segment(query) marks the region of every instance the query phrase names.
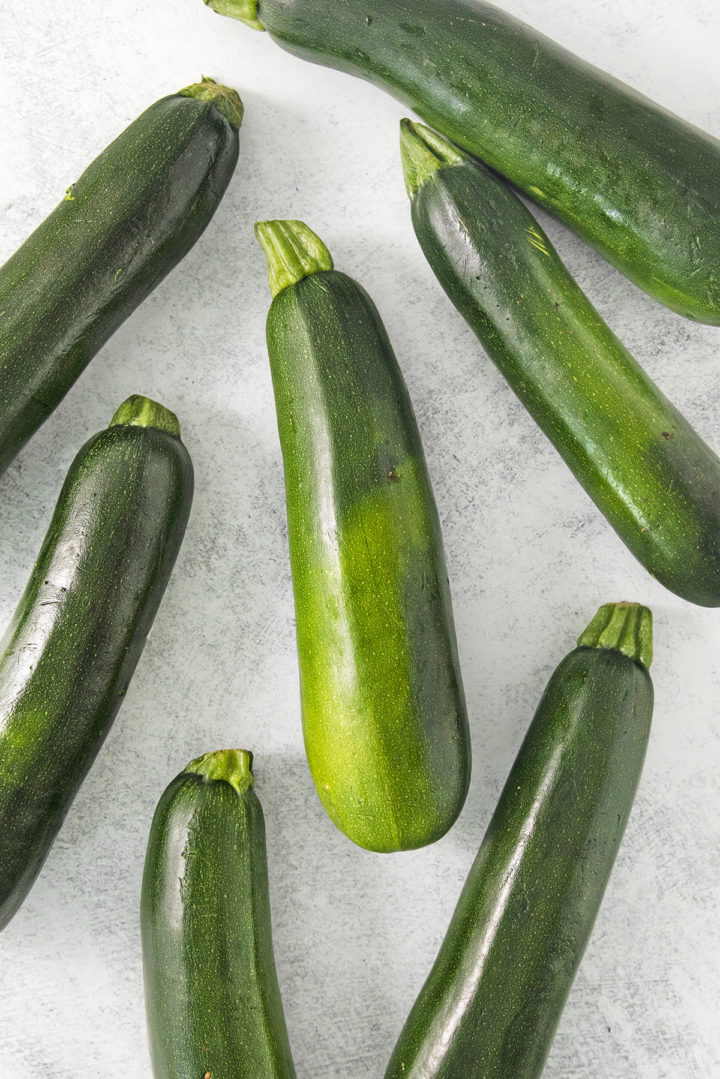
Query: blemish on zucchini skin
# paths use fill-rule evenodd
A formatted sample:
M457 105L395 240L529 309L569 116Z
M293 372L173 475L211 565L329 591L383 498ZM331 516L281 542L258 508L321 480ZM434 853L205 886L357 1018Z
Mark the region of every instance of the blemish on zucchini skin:
M426 32L426 28L423 26L418 24L404 23L399 23L399 28L407 34L412 37L420 38L425 36Z

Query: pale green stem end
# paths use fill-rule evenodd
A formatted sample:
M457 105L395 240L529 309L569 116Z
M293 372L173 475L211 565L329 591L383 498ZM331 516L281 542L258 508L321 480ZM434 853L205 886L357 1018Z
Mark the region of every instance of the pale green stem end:
M217 13L239 20L254 29L262 31L265 29L258 17L258 5L257 0L204 0L205 4Z
M651 666L653 652L652 613L647 607L633 603L622 602L607 604L601 607L578 641L578 646L616 650L647 668Z
M334 269L332 258L323 241L303 222L295 220L269 220L255 223L255 234L266 256L270 289L273 297L285 288L315 273Z
M207 753L189 763L185 769L185 773L200 775L208 780L224 781L229 784L241 795L254 786L254 777L252 771L253 754L249 751L242 749L226 749Z
M141 395L132 395L124 401L114 414L109 426L137 426L147 428L155 428L166 432L176 437L180 438L180 426L177 416L170 410L161 404Z
M411 200L430 177L441 168L469 160L468 156L447 140L423 124L416 123L406 118L400 122L401 133L400 137L401 157L406 189Z
M244 112L244 106L237 92L233 89L217 83L213 79L203 76L201 82L189 86L179 91L179 96L190 97L202 101L211 102L235 129L240 129Z

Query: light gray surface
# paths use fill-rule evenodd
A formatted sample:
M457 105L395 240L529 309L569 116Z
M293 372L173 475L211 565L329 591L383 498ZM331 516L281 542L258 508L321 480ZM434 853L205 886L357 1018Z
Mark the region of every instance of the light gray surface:
M636 564L505 386L435 282L412 233L396 148L401 106L357 80L294 60L263 36L211 13L197 0L68 0L11 1L0 9L0 262L13 252L95 154L149 103L207 73L238 88L246 106L238 171L214 220L194 250L111 341L0 482L0 623L7 624L38 551L64 474L77 449L132 391L153 395L177 411L196 468L196 498L183 551L123 708L29 899L0 940L0 1079L142 1079L149 1076L136 910L146 837L155 802L171 777L200 752L230 744L255 750L257 786L267 819L276 956L299 1079L379 1079L399 1029L431 963L507 772L549 675L602 601L629 597L653 606L656 638L654 732L639 796L606 899L547 1065L546 1079L715 1079L720 1073L720 886L720 615L675 600ZM473 736L474 772L468 803L455 829L433 848L406 855L374 856L354 848L324 817L303 757L280 457L264 338L268 295L263 258L251 234L254 219L272 216L302 217L322 234L340 267L362 281L379 304L415 402L443 524ZM700 125L720 135L720 10L714 0L609 0L588 6L571 0L508 0L506 8ZM633 353L712 444L720 446L720 330L696 326L658 307L558 225L539 215L574 273Z

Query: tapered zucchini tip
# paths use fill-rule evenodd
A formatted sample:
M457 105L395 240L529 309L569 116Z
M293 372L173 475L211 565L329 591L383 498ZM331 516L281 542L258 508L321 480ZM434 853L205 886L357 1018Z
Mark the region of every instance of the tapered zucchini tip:
M179 91L179 96L190 97L203 101L211 102L225 117L234 128L239 129L242 122L244 111L244 106L237 92L232 88L219 84L211 78L203 76L200 82L191 85Z
M401 159L407 193L411 200L427 180L440 168L468 160L468 156L447 140L426 126L404 118L400 123L400 137Z
M652 613L648 608L636 603L618 602L603 605L578 640L578 646L584 647L616 650L648 669L651 665L653 652Z
M322 240L301 220L269 220L257 222L255 226L255 234L267 259L270 290L273 297L285 288L315 273L334 269L332 257Z
M109 426L135 426L159 429L179 438L181 433L178 418L173 412L161 404L141 395L131 395L122 403L113 416Z
M265 29L258 17L258 7L257 0L204 0L205 4L217 13L237 19L254 29L261 31Z
M223 781L231 785L239 795L254 787L254 778L252 770L253 755L250 751L242 749L226 749L206 753L189 763L184 772L201 776L208 780Z

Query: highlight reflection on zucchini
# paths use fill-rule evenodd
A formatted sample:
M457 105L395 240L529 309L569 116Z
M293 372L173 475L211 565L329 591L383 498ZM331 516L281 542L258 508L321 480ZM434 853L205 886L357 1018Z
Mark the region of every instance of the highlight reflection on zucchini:
M645 757L653 706L653 687L648 671L652 656L651 611L634 604L621 603L604 605L550 680L511 771L433 967L404 1026L384 1079L539 1079L569 990L594 924L631 809Z
M470 744L440 529L419 435L407 390L377 309L358 283L334 269L326 246L307 226L295 220L258 223L255 230L268 258L272 301L267 323L267 337L285 474L290 554L294 591L305 747L316 788L331 818L353 841L376 852L417 848L441 837L455 820L465 800L470 772Z
M4 640L0 664L0 929L12 917L34 882L78 790L100 748L122 702L168 582L184 533L192 501L193 471L176 416L160 404L136 395L119 407L109 426L84 444L70 467L39 556Z

